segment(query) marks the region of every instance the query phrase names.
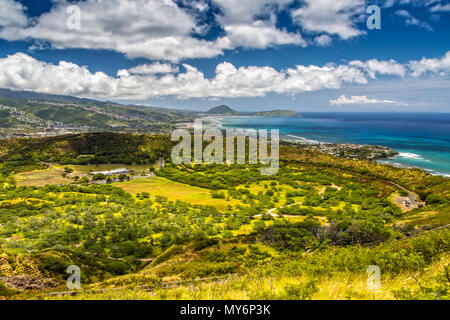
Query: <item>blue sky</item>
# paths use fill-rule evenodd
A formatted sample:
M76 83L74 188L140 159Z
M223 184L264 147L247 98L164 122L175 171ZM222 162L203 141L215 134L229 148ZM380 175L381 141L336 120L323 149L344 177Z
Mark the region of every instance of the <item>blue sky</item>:
M259 110L286 108L302 111L409 111L450 112L450 36L450 2L435 0L390 0L386 1L344 0L203 0L65 1L0 0L0 87L109 100L128 103L203 110L218 104L227 104L239 110ZM368 5L377 4L381 10L381 30L369 30L366 25Z

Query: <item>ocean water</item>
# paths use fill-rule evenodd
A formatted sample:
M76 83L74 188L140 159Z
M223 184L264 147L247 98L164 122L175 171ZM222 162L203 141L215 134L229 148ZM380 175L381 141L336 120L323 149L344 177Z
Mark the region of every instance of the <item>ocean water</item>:
M286 117L222 117L221 126L225 128L262 129L279 129L282 138L295 139L308 142L343 143L365 144L386 146L396 150L401 154L393 159L385 159L378 161L402 167L419 167L431 173L450 177L450 113L317 113L301 113L302 118Z

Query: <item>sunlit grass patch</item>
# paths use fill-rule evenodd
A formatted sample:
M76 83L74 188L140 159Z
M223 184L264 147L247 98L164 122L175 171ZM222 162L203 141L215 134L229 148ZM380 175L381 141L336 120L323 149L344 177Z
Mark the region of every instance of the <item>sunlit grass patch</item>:
M218 210L225 210L230 205L240 204L240 202L235 200L227 201L223 199L216 199L212 198L210 190L175 182L171 181L167 179L155 176L151 178L147 178L113 184L113 185L121 188L127 192L134 194L145 192L149 192L152 197L157 195L167 197L169 201L174 201L178 200L194 204L215 206Z
M53 167L63 172L66 167L74 170L73 175L79 174L84 175L88 174L91 172L96 172L107 171L119 168L126 168L129 170L133 170L137 172L145 172L143 171L149 172L151 165L136 165L114 164L109 164L87 165L59 165L55 164Z
M55 185L69 183L72 181L69 179L64 178L60 175L65 171L52 167L44 170L36 170L29 172L20 173L14 176L14 177L18 186L31 186L42 187L46 185Z

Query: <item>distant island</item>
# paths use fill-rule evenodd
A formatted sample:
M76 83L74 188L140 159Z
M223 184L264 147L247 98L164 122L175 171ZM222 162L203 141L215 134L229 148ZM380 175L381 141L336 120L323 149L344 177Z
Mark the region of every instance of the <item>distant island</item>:
M271 111L266 111L253 113L250 115L254 116L258 116L275 117L301 117L301 116L298 112L291 110L273 110Z
M278 110L266 111L250 113L243 112L239 112L226 105L222 105L211 108L209 111L205 112L209 115L235 116L254 116L277 117L300 117L297 111L289 110Z

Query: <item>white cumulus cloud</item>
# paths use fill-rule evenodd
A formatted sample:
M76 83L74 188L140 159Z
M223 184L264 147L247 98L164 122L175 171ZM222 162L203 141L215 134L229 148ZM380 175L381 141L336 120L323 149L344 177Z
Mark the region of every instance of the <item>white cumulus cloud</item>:
M359 30L355 25L356 20L364 13L366 6L365 0L304 0L304 6L295 10L291 13L293 20L297 22L304 29L311 32L325 32L329 34L335 34L344 39L355 37L363 34L363 31Z
M99 72L91 73L87 67L64 61L54 64L40 61L23 53L17 53L0 59L0 87L18 90L28 90L46 93L70 95L81 97L113 99L132 99L141 100L160 97L174 97L179 99L202 98L218 98L263 97L270 93L290 95L327 89L338 89L349 84L365 84L379 75L385 75L414 78L431 73L439 76L450 71L450 51L444 57L432 59L425 58L402 65L393 60L381 61L376 60L356 61L341 65L329 64L324 66L302 65L280 70L267 66L255 66L237 67L228 62L218 64L213 77L208 78L198 69L188 64L176 65L165 63L144 64L125 70L120 70L115 77ZM364 96L359 98L344 98L335 100L336 104L351 101L378 103L390 103L389 100L371 100Z
M178 67L171 64L165 63L154 63L152 64L142 64L128 70L126 71L132 74L143 74L141 75L150 74L160 74L175 73L179 72L179 68ZM121 72L122 70L118 71Z
M131 58L146 58L152 60L178 61L191 58L209 58L224 54L224 50L232 50L241 47L263 49L268 47L289 44L306 45L300 34L289 32L276 26L276 12L294 0L265 0L257 1L213 0L223 11L217 17L217 21L226 33L215 39L202 39L209 26L201 22L201 17L209 7L209 3L201 0L184 2L185 7L181 7L173 0L115 0L101 1L95 0L75 1L61 0L55 1L50 11L35 19L31 23L23 12L24 8L17 0L0 0L0 27L0 38L12 41L33 39L38 43L32 47L39 48L43 42L50 44L53 48L60 49L74 48L111 50L122 53ZM81 16L81 29L70 29L67 25L69 15L66 8L73 5L79 6Z
M424 74L430 73L439 74L441 73L446 74L450 71L450 50L444 57L440 58L425 58L425 57L420 60L416 61L410 61L408 66L411 71L413 77L418 77Z
M372 59L364 62L358 60L352 61L349 63L351 66L355 66L360 68L364 70L368 73L371 78L376 78L376 74L385 75L394 75L404 77L407 71L404 65L399 63L394 60L382 61L376 59Z
M24 12L24 7L20 3L13 0L0 0L0 30L1 32L1 27L14 28L27 26L28 20Z
M314 40L317 44L317 45L321 46L326 47L330 45L331 45L332 41L333 41L331 37L325 34L324 34L315 38Z
M117 84L118 80L112 79L102 72L92 73L86 67L82 67L72 63L63 61L56 65L39 61L23 53L17 53L0 60L0 87L14 89L18 89L66 95L84 96L101 97L114 96L117 89Z
M346 97L346 95L341 95L340 97L335 100L329 100L330 104L333 105L353 105L374 104L394 104L398 103L392 100L385 100L369 99L366 95L360 96L352 96L349 98Z
M237 68L229 62L220 63L216 68L215 77L208 79L196 68L187 64L182 64L184 71L175 73L163 73L162 71L176 71L163 65L143 65L127 70L119 71L117 77L111 77L101 72L91 73L86 67L63 61L58 64L51 64L39 61L23 53L16 53L0 60L0 87L21 90L30 90L47 93L72 95L84 97L116 99L121 98L146 99L154 97L174 96L180 99L198 98L249 97L262 97L269 93L293 94L324 89L333 89L341 87L344 83L366 83L367 81L363 71L355 67L344 65L337 66L329 65L323 67L313 66L299 66L279 71L271 67L250 66Z

